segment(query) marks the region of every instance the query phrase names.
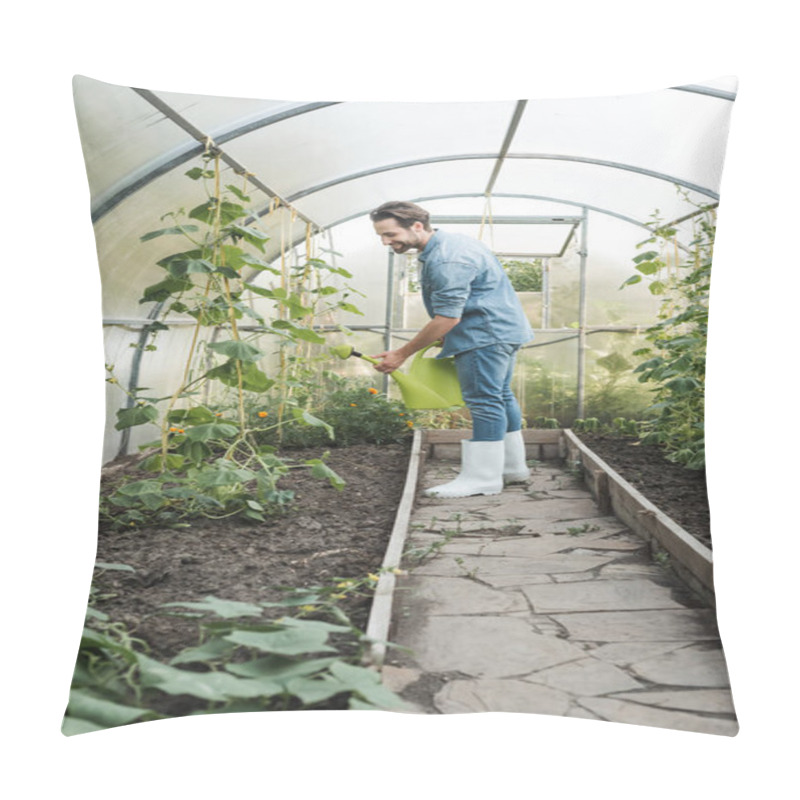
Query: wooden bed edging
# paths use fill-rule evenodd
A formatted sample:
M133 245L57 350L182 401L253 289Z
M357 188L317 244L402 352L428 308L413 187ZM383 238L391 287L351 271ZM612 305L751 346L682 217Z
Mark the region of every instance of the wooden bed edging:
M671 564L680 578L708 604L715 607L711 550L699 542L653 504L585 445L568 429L523 429L527 458L539 460L561 460L581 468L586 483L602 513L615 516L648 543L656 543L671 556ZM392 608L396 576L391 570L400 567L422 466L427 458L458 459L461 440L471 436L471 429L446 430L418 429L414 433L405 484L375 591L365 634L371 642L363 662L379 669L383 666L392 618Z
M602 512L614 515L635 533L652 544L656 543L670 555L672 565L679 577L705 601L711 606L715 606L713 579L712 552L659 509L579 440L571 430L565 428L563 432L569 461L573 464L581 467L586 482Z
M365 633L371 643L364 659L366 664L380 668L385 656L389 631L391 623L393 598L397 575L390 571L395 568L400 568L411 515L424 456L423 443L424 431L419 429L414 432L405 484L382 564L382 569L375 590Z

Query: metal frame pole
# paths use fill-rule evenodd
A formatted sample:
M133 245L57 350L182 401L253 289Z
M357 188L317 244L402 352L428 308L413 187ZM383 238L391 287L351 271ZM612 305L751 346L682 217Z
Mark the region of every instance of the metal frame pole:
M586 342L586 319L587 315L586 280L586 275L588 248L588 210L585 206L582 211L580 258L580 283L579 306L578 351L577 396L577 418L583 418L584 414Z
M388 351L392 349L392 334L394 303L394 297L395 253L389 248L388 257L388 264L384 338L384 349ZM384 373L382 379L382 387L384 394L388 394L389 382L389 375Z
M543 258L542 263L542 304L541 323L543 330L550 327L550 258Z

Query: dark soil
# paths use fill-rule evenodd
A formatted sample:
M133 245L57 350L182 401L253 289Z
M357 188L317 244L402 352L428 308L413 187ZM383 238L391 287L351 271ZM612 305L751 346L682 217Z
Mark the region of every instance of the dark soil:
M291 470L278 485L296 492L291 509L262 523L229 518L218 520L200 519L187 528L147 528L120 532L104 529L99 530L97 561L127 564L136 572L107 571L95 581L102 599L96 604L114 620L125 623L132 634L147 641L155 658L168 659L185 647L196 645L198 628L194 621L163 614L162 603L199 600L208 595L246 602L278 601L286 596L281 587L312 587L340 579L362 578L379 570L392 528L407 469L409 443L384 445L364 444L332 449L327 463L348 483L342 492L303 469ZM580 438L600 457L681 526L710 548L709 515L704 472L687 470L666 460L658 447L638 445L634 439L584 434ZM370 599L366 596L349 599L344 609L362 630L368 618ZM318 450L289 450L284 456L296 462L319 456ZM112 473L136 468L131 457L104 471Z
M98 537L97 561L130 565L136 572L107 571L96 574L97 608L124 625L132 635L148 643L150 656L165 662L185 648L198 644L198 621L165 614L161 604L202 600L207 595L244 602L275 602L287 597L283 587L307 588L330 584L336 579L362 579L380 569L405 481L411 440L403 444L364 444L332 449L327 462L347 483L342 492L303 469L293 470L279 482L279 488L294 490L296 499L288 510L263 522L200 519L187 528L147 528L120 532L101 528ZM642 446L629 439L581 435L588 446L674 520L709 547L709 517L704 475L667 462L658 448ZM360 630L365 629L372 600L368 593L341 600L341 606ZM103 471L113 482L124 472L136 478L138 458L127 457ZM197 704L182 699L164 704L163 713L175 716L190 712ZM319 449L289 451L281 455L297 463L320 456ZM345 708L337 699L326 707ZM280 616L286 610L275 608L273 616Z
M114 620L125 623L131 633L147 642L154 658L168 659L185 647L197 645L197 622L163 614L162 603L200 600L209 595L244 602L275 602L287 597L281 587L310 587L330 584L334 578L362 578L379 570L393 525L408 466L409 444L366 444L333 449L326 463L348 483L340 492L326 480L312 477L307 469L292 469L279 483L279 487L296 492L291 509L262 523L233 518L196 520L189 528L146 528L121 532L104 529L99 530L97 561L130 565L136 572L107 571L96 577L96 587L103 598L96 606ZM364 596L345 601L343 607L357 627L365 628L371 598ZM283 456L301 464L307 458L319 458L320 451L290 450ZM132 469L131 460L110 466L112 472Z
M711 549L710 526L710 515L704 470L689 470L666 459L661 448L651 445L641 445L636 439L614 436L581 433L579 437L593 452L639 491L658 508L707 547Z

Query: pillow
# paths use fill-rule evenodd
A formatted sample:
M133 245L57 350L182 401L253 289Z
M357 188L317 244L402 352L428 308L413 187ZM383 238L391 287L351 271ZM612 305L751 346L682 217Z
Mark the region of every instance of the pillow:
M192 95L119 86L76 75L74 90L103 289L107 402L97 559L63 733L70 735L189 714L312 709L381 709L426 714L502 711L554 715L732 736L738 729L716 617L703 436L703 393L711 263L723 160L736 83L733 77L626 96L488 102L412 103L266 100ZM453 354L464 401L407 405L409 381L427 389L432 369L375 370L374 365L409 342L422 359L433 275L457 266L482 331L508 351L499 384L484 397L464 381L485 344ZM490 293L502 284L534 331L533 339L496 332ZM368 214L389 200L411 202L431 219L387 217L400 236L394 243ZM500 434L483 435L486 404L502 416Z

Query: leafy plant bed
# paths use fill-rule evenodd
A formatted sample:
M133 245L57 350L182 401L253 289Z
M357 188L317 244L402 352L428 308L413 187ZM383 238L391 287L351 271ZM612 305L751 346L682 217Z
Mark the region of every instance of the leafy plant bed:
M96 561L101 564L124 565L132 569L98 569L93 583L93 608L125 627L126 635L145 643L135 647L164 665L186 648L198 646L198 619L185 615L191 609L163 606L168 603L202 602L208 596L247 604L278 603L287 600L287 587L317 591L323 586L355 628L365 630L374 588L402 493L408 462L409 444L362 444L332 449L326 462L346 483L342 491L312 475L308 469L292 470L280 480L280 488L295 492L289 509L259 522L234 517L194 520L189 527L118 530L100 528ZM147 707L164 716L177 716L208 708L197 695L148 697ZM337 622L309 603L264 608L263 622L290 616L311 621L324 618ZM114 481L122 474L139 479L137 459L127 458L103 471ZM280 707L349 708L346 693L311 703L292 703ZM328 644L338 644L339 656L355 656L356 645L354 637L333 633ZM280 455L297 463L319 455L319 450L288 450ZM187 669L205 669L190 662Z
M591 450L638 490L651 502L706 547L711 549L710 526L710 516L704 470L691 470L667 460L661 448L655 445L642 445L634 438L581 432L578 436Z

